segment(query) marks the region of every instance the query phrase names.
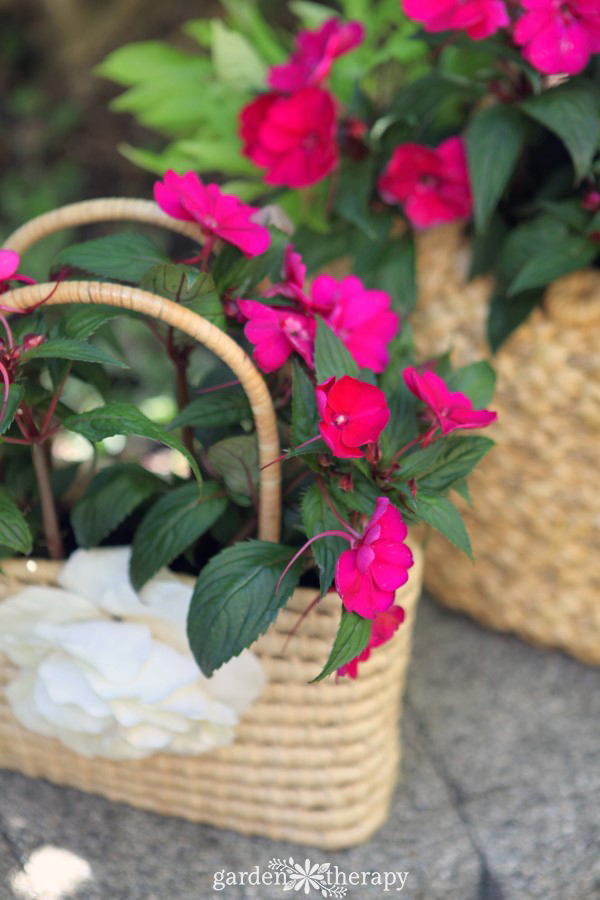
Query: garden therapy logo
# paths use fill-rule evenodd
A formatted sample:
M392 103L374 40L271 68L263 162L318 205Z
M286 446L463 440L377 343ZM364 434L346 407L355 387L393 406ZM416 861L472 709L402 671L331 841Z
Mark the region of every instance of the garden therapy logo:
M403 891L409 872L345 872L329 863L313 863L307 858L302 865L291 857L286 859L274 858L268 864L268 871L261 872L258 864L252 871L242 872L228 872L222 870L214 874L213 887L215 891L224 890L226 886L261 885L279 886L285 892L293 890L306 895L315 892L325 898L338 898L345 897L351 887L368 886L380 887L383 892Z
M284 873L286 877L286 882L283 890L290 890L303 891L307 895L313 888L321 892L322 897L341 897L346 895L347 889L345 885L328 884L325 877L330 870L330 863L311 865L310 860L306 859L303 867L298 863L294 862L293 858L289 857L288 861L276 859L269 862L269 869Z

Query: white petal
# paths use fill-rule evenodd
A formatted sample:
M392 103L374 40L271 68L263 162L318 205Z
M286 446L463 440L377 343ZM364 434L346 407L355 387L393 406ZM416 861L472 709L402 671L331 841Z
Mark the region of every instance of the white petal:
M111 707L100 698L90 685L85 677L81 668L72 660L60 654L55 653L41 664L38 670L40 679L43 683L50 698L56 704L71 704L91 716L105 718L112 715Z
M145 626L111 621L97 621L79 624L60 626L42 624L38 626L38 632L64 649L64 651L84 661L87 667L97 669L100 675L111 682L122 683L135 678L150 655L152 648L152 640L149 630Z
M69 558L62 568L58 578L58 583L63 587L77 593L98 605L107 590L122 585L128 586L131 593L135 598L135 593L130 585L128 572L131 549L127 547L101 548L90 550L77 550Z
M219 725L235 725L239 721L236 711L229 706L211 697L209 693L205 690L206 682L202 684L196 684L180 690L174 693L163 702L162 707L194 720L205 721Z
M152 750L158 750L167 747L170 741L170 735L167 731L151 725L144 724L127 730L125 737L128 743L136 748Z
M131 676L117 679L113 670L107 674L94 668L90 665L84 664L86 676L95 691L107 700L118 699L135 698L145 703L156 703L178 688L194 682L198 679L198 670L191 656L183 656L167 646L151 640L149 653ZM125 626L121 623L120 628L135 626Z
M29 665L43 658L47 651L49 641L35 630L38 623L73 623L86 621L97 617L97 612L92 604L77 595L52 587L35 587L31 586L0 602L0 651L8 655L12 661L19 665Z
M109 722L109 719L104 719L89 715L80 708L69 704L59 704L54 702L50 696L43 682L39 678L35 684L33 694L33 701L41 717L52 724L78 733L93 734L98 734L104 730Z

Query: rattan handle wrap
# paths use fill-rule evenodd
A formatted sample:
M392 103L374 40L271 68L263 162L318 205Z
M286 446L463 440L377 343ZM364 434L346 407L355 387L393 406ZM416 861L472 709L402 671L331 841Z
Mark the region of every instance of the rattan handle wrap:
M107 221L136 221L165 228L203 243L203 237L196 223L176 220L167 215L152 201L127 198L107 198L80 202L65 206L32 219L16 231L6 240L4 247L22 254L31 246L48 235L67 228Z
M260 465L264 466L279 456L280 450L276 418L271 396L263 379L245 352L225 333L202 317L183 307L151 293L132 287L108 283L86 282L63 282L57 286L53 284L39 284L20 288L2 295L2 304L17 309L26 309L47 298L47 305L74 304L104 304L127 309L153 317L181 330L204 345L224 361L238 378L249 400L254 416L257 433ZM279 463L274 463L260 472L259 493L259 516L258 531L260 539L278 541L280 536L281 502L281 476Z

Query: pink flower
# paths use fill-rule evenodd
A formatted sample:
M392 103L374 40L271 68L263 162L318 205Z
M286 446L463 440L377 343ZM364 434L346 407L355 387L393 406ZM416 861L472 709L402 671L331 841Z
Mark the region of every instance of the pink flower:
M581 203L582 208L590 212L596 212L600 207L600 191L593 189L589 189L584 196Z
M266 168L265 183L300 188L316 183L328 175L338 165L338 150L336 142L336 106L333 98L327 91L314 87L306 87L289 97L275 93L270 93L259 96L242 110L240 120L240 132L243 142L243 153L257 165Z
M393 605L396 590L408 580L408 570L413 564L412 552L404 542L407 535L407 528L399 511L391 503L389 499L380 497L377 501L375 511L363 534L352 541L352 546L341 554L337 562L335 580L336 588L347 610L373 620L377 615Z
M377 373L383 372L389 360L387 346L398 331L400 317L391 310L391 298L386 292L365 289L360 279L355 276L347 276L339 281L328 275L320 275L313 281L311 292L311 306L322 315L345 345L359 366L368 368Z
M577 74L585 68L592 54L600 52L600 6L597 0L521 0L525 11L514 28L514 41L524 47L523 55L536 69L545 74Z
M358 674L358 663L367 660L370 656L373 649L386 643L391 639L404 620L405 616L404 609L398 605L394 605L387 610L376 615L373 621L372 629L368 644L362 653L338 669L337 676L347 675L354 680Z
M268 229L251 220L260 210L242 203L238 198L223 193L216 184L204 184L193 171L181 176L170 170L165 173L163 181L156 182L154 188L155 200L162 210L174 218L197 222L207 241L209 253L215 239L219 238L239 248L247 258L263 254L269 246L270 238Z
M428 407L427 413L432 425L422 442L422 446L426 446L431 440L435 431L440 427L444 435L458 429L474 429L487 426L497 419L497 413L487 410L475 410L470 399L462 393L450 391L443 380L433 372L427 371L420 375L414 367L409 367L403 371L404 380L409 390Z
M359 447L367 443L376 442L389 421L390 413L384 393L379 388L345 375L337 380L333 377L316 387L316 399L318 410L322 420L319 426L320 434L334 455L340 458L361 458L363 454Z
M306 86L319 85L329 74L334 60L350 51L360 44L364 37L364 26L358 21L343 23L333 17L327 21L316 31L301 31L297 37L295 50L288 62L271 68L269 72L268 83L274 90L292 93Z
M18 281L33 285L33 280L25 276L16 274L20 261L20 255L14 251L8 250L0 250L0 293L7 292L10 288L7 282L12 281Z
M465 30L472 40L481 40L495 33L499 28L509 26L510 20L503 0L403 0L404 10L407 16L423 24L426 31L435 32L450 30Z
M472 210L472 202L464 143L460 137L453 137L444 141L437 148L411 143L403 144L396 148L388 165L378 181L379 192L386 203L397 203L403 206L405 214L415 228L425 228L469 217Z
M295 349L310 367L313 368L313 353L316 328L315 320L291 308L270 307L256 301L240 299L238 303L239 310L248 320L244 330L245 336L255 346L254 357L258 366L265 372L271 372L282 366Z
M285 251L282 274L283 282L274 284L264 291L264 297L282 296L293 300L304 306L308 305L309 301L304 291L304 285L306 274L306 268L299 253L294 252L293 245L288 244Z

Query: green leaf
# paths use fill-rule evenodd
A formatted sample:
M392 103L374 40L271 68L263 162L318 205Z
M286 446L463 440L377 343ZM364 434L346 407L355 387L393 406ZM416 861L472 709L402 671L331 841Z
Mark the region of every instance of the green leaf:
M135 405L125 402L112 402L105 405L77 415L68 416L64 422L66 428L82 435L93 443L115 435L138 436L157 441L181 453L187 460L200 486L202 485L202 477L195 459L182 443L161 427L143 415Z
M98 238L70 246L61 252L56 258L55 265L70 265L97 276L129 283L137 284L151 267L171 262L168 258L146 235L128 232Z
M317 677L310 682L317 683L360 654L366 647L370 637L373 624L371 620L363 618L354 612L349 612L343 607L339 628L329 657L324 668Z
M473 560L473 556L469 537L462 518L455 506L445 497L417 494L417 513L423 520L435 528Z
M413 331L410 323L404 322L400 332L393 340L388 347L390 360L380 379L380 387L387 393L392 393L403 380L402 373L404 369L416 363Z
M25 518L13 500L4 490L0 489L0 545L14 551L29 554L32 549L32 536Z
M165 483L154 474L134 463L113 464L113 465L97 474L88 488L84 496L73 508L71 514L71 522L78 545L87 548L98 545L111 533L142 503L149 497L165 488Z
M453 490L457 492L468 505L468 506L472 508L473 504L468 484L466 479L460 479L455 483L453 485Z
M143 289L180 303L203 317L223 330L225 329L225 316L220 298L216 290L211 274L201 272L191 267L170 264L154 266L145 273L139 286Z
M217 442L210 447L207 454L208 470L221 476L236 502L241 505L250 506L257 492L257 487L259 479L257 438L255 434L230 437Z
M203 673L208 677L219 667L254 642L274 621L280 608L284 606L297 585L301 570L301 562L297 561L284 576L276 593L277 582L295 552L293 548L268 542L248 541L228 547L212 558L199 575L192 599L188 619L188 637L191 649Z
M417 432L416 399L404 386L400 386L397 390L386 398L390 412L390 419L380 438L383 465L389 463L396 452L415 438Z
M138 590L164 566L168 565L211 527L225 511L228 502L219 485L206 482L202 496L198 494L197 486L192 483L179 486L159 499L146 514L135 534L130 565L130 575L133 586Z
M310 29L314 29L318 28L331 18L331 8L308 0L290 0L288 7L300 21L304 28Z
M466 142L469 170L474 202L474 217L477 232L484 232L500 198L510 179L524 144L526 129L523 118L516 109L507 105L498 105L485 109L473 118L467 130Z
M292 422L291 437L292 446L295 447L318 434L319 415L316 404L315 388L310 379L300 364L294 359L293 364Z
M411 311L415 307L417 299L416 274L416 257L414 235L410 231L398 238L391 238L387 231L378 242L365 243L356 256L353 268L357 275L362 278L367 288L385 291L391 295L393 309L397 312L405 314Z
M81 341L64 338L60 338L46 341L39 346L26 351L21 356L20 363L26 363L34 359L49 359L70 360L116 366L122 368L129 368L126 364L116 359L97 347Z
M0 422L0 435L6 433L10 427L14 419L23 395L23 385L14 383L9 386L9 391L7 403L2 420ZM5 399L5 388L3 382L0 380L0 412Z
M340 529L340 524L329 508L316 482L304 493L301 504L302 518L307 537L311 538L324 531ZM333 583L337 561L341 553L349 547L348 542L341 538L335 537L326 537L318 540L311 545L313 554L319 570L321 597L325 596Z
M349 160L343 164L336 194L334 207L341 217L359 229L370 240L374 240L379 236L373 222L369 204L374 176L374 161L370 157L365 161L358 162Z
M333 376L337 378L347 375L357 378L359 373L357 364L342 342L333 331L322 319L318 317L315 345L315 363L317 383L322 383Z
M451 435L441 439L423 449L419 449L400 458L398 474L401 480L408 481L413 478L417 479L419 488L432 492L441 493L451 487L455 481L468 476L483 457L494 445L493 441L480 435L470 436Z
M572 159L577 181L581 180L589 171L597 147L599 135L598 110L598 103L594 87L579 79L577 83L567 83L546 91L537 96L529 98L521 103L521 108L531 117L557 135L564 144Z
M402 90L397 92L389 108L389 123L396 121L405 121L414 126L422 126L423 122L430 121L441 108L445 108L449 103L472 98L480 92L480 88L473 79L470 83L463 79L459 79L443 75L438 72L431 72L404 86Z
M145 41L128 44L114 51L101 63L95 67L95 72L100 75L126 86L131 86L142 83L149 79L160 80L171 75L173 71L180 70L187 72L192 57L188 54L165 43L157 41Z
M504 286L511 282L525 265L539 252L541 248L553 245L559 246L569 235L569 230L563 223L546 214L516 227L511 230L506 240L501 247L495 268L498 281Z
M74 340L86 340L94 334L103 326L113 319L124 315L135 316L133 312L115 307L98 304L83 306L70 306L61 311L61 324L67 337Z
M266 67L252 46L241 33L231 30L220 19L214 19L212 23L212 56L216 77L223 82L244 93L264 88L266 80Z
M467 395L476 409L484 409L491 401L495 392L496 376L495 371L487 361L481 361L460 368L451 373L447 379L447 385L453 391L459 391Z
M214 391L198 397L194 400L178 414L168 427L169 430L189 426L197 428L213 427L238 424L243 421L253 421L252 411L246 396L242 391L224 389Z
M585 268L593 262L599 252L598 244L583 237L572 235L563 239L560 243L543 245L538 247L535 254L525 264L511 283L508 289L509 296L546 285L566 274Z
M218 292L222 295L229 290L234 290L237 296L243 297L250 296L261 282L266 278L272 281L280 281L283 264L285 249L290 240L290 236L272 226L269 230L271 238L267 251L258 257L248 260L243 255L238 249L230 245L224 247L217 257L213 269L213 275Z
M543 294L543 289L538 289L522 293L513 297L509 297L499 289L493 292L490 303L487 325L487 336L492 352L495 353L515 329L526 320L532 311L541 301Z
M370 477L366 477L358 468L356 464L362 461L353 459L353 489L349 492L342 492L334 481L327 486L337 509L342 509L346 508L371 517L375 509L377 498L381 495L381 491Z
M210 19L196 19L187 21L183 25L181 30L192 38L203 47L209 48L212 40L212 23Z
M222 0L222 4L231 20L238 30L248 37L252 45L269 64L281 62L286 55L285 51L278 39L275 32L268 23L262 14L258 3L253 2L249 3L248 0Z

